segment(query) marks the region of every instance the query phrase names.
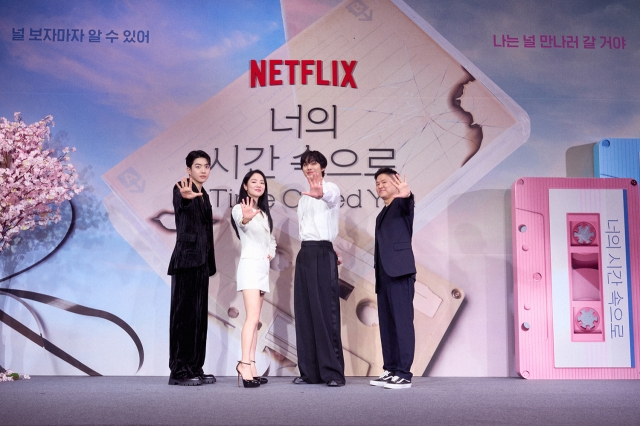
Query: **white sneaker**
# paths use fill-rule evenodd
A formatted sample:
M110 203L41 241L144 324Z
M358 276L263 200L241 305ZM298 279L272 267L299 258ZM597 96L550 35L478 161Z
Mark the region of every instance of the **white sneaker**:
M370 381L370 385L377 386L383 386L386 384L394 377L389 371L385 370L382 375L379 376L379 378Z
M397 376L395 376L389 380L384 386L385 389L397 389L410 388L411 386L411 380L404 379Z

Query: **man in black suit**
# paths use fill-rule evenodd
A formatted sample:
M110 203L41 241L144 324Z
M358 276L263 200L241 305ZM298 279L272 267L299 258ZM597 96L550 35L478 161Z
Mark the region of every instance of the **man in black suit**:
M202 186L209 176L211 159L205 151L191 151L186 158L188 178L183 178L173 187L173 201L177 234L176 242L167 273L172 276L170 322L170 353L169 366L171 370L169 384L188 386L215 383L214 375L204 374L203 367L205 358L208 314L208 295L209 277L216 273L216 268L214 255L212 207L208 195Z
M396 171L390 168L381 168L375 173L376 190L385 205L376 218L375 239L375 253L374 262L380 333L383 355L383 374L377 379L370 381L370 385L381 386L388 389L398 389L411 387L412 374L410 370L414 358L415 340L413 298L414 298L416 269L411 243L413 230L414 206L414 197L405 178L403 182Z

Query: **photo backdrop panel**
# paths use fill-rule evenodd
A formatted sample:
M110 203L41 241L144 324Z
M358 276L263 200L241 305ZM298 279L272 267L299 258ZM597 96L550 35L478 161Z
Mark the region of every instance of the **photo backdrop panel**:
M639 5L606 1L471 2L467 0L407 0L403 2L313 0L228 2L83 1L57 2L0 2L0 110L0 116L11 117L18 110L29 123L51 114L56 118L51 144L78 147L71 160L83 176L86 190L75 199L78 214L75 228L63 246L37 266L0 284L4 288L38 292L118 316L136 332L144 347L144 363L138 374L139 352L127 332L107 321L80 316L31 300L0 296L0 308L37 334L41 331L25 303L39 316L45 337L100 374L167 375L169 287L165 269L173 242L170 186L185 173L183 159L190 148L205 148L217 159L208 188L216 209L216 242L223 267L212 281L210 329L206 370L231 375L240 347L237 336L244 314L234 283L239 245L228 227L228 210L238 190L240 177L250 168L264 169L269 178L279 248L261 329L260 373L295 374L296 353L291 302L292 263L299 246L295 208L305 182L293 163L307 145L328 155L330 180L338 184L345 198L336 248L342 254L343 330L349 371L359 375L378 371L380 365L372 268L373 221L379 208L371 175L379 165L393 165L407 177L417 197L414 246L420 275L415 306L422 358L415 362L430 376L516 376L509 186L522 175L593 177L592 151L603 173L633 159L618 153L616 143L638 138L640 126L636 78ZM0 324L0 365L31 374L84 374L4 323ZM283 85L251 88L250 60L312 60L307 85L301 83L301 64L295 68L295 84L290 84L287 66L277 65ZM48 253L58 233L47 228L19 253L0 253L4 276ZM358 88L333 86L333 59L338 61L338 86L346 74L342 62L358 61L351 72ZM328 112L327 122L315 125L307 116L314 107ZM141 42L126 41L124 30L141 32ZM329 86L317 84L317 60L323 61L322 76ZM99 43L89 39L89 30L102 30ZM460 309L451 292L457 288L464 299ZM323 111L315 109L310 118L322 122ZM153 141L143 157L135 151ZM337 131L314 133L305 130L333 128ZM433 360L430 351L441 341ZM104 38L112 30L119 38ZM534 125L529 139L529 115Z
M380 166L393 166L419 184L411 186L419 201L418 217L434 216L443 205L452 201L462 186L469 186L523 140L528 133L528 120L519 123L516 117L527 117L512 101L504 102L487 88L495 86L479 73L485 84L471 75L456 57L461 58L468 69L472 66L451 45L442 46L434 38L442 38L423 21L413 22L407 5L383 1L370 3L385 18L359 22L349 2L344 2L304 30L264 60L253 62L250 70L175 126L143 147L104 176L114 191L109 214L120 221L118 227L135 231L123 233L163 275L175 239L171 227L171 207L166 190L185 173L180 159L191 149L204 149L212 154L211 192L216 218L216 245L234 250L217 250L221 270L210 282L212 324L228 331L237 340L243 319L241 298L235 293L235 272L239 248L229 226L229 216L242 176L251 168L262 168L271 179L269 183L274 199L273 216L279 248L271 278L274 291L265 298L273 307L263 313L263 324L273 324L275 315L289 325L278 336L277 329L261 329L261 346L286 358L288 363L296 363L292 291L294 260L299 247L296 211L297 200L306 185L296 160L307 147L323 151L330 160L326 178L339 184L344 200L336 248L344 258L341 270L344 345L348 359L347 375L379 374L382 366L376 315L373 268L374 223L381 204L374 191L373 174ZM414 372L422 374L465 295L460 288L421 266L417 278L416 312L417 350ZM520 140L505 137L519 131ZM158 159L146 166L142 159ZM285 61L296 61L287 70Z

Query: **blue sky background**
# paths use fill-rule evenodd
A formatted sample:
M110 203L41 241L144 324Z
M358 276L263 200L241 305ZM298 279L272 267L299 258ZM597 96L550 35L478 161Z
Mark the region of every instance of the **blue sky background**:
M99 176L247 71L250 59L261 59L286 42L279 0L188 1L0 0L0 116L11 118L19 110L27 123L51 114L54 118L53 137L77 149L71 160L79 170L91 166L88 195L98 202L110 192ZM572 147L589 145L607 137L637 137L640 133L640 89L637 76L640 68L640 6L636 1L552 0L522 2L507 0L405 0L418 13L521 106L531 117L531 139L472 188L506 191L519 176L566 176ZM75 232L74 238L48 262L12 280L10 286L40 291L112 312L126 319L146 341L157 342L157 350L149 349L148 371L166 367L169 288L104 219L99 225ZM596 35L596 49L510 49L493 47L493 35L579 35ZM33 348L12 335L0 338L0 364L38 375L38 371L75 374L63 365L50 365L30 352ZM84 43L29 42L29 28L82 28L85 32ZM48 321L59 325L50 333L64 339L77 325L68 314L45 308ZM98 328L117 348L132 346L120 330L99 322L87 324L88 331ZM150 44L122 44L123 30L149 30ZM618 36L626 38L626 50L600 49L600 36ZM133 374L128 368L104 361L93 368L112 374ZM0 300L0 305L33 326L15 302ZM102 29L102 43L87 43L89 29ZM24 42L11 41L11 28L25 27ZM309 0L306 6L322 10L336 1ZM103 38L112 29L122 37L112 44ZM87 333L78 332L77 350L81 352ZM458 220L468 220L478 212L468 208ZM31 354L32 361L23 361L24 353ZM135 365L135 352L127 354Z
M11 117L14 111L22 111L25 121L34 121L47 114L53 114L56 122L54 131L67 130L71 142L79 149L74 162L92 164L98 176L224 87L247 70L250 58L262 58L284 43L279 1L204 1L192 2L152 1L108 2L91 0L63 2L31 1L20 2L0 1L0 78L3 82L0 98L0 116ZM85 30L85 41L81 43L41 42L33 41L11 42L11 30L25 27L26 39L30 28L81 28ZM150 43L135 44L122 43L124 29L150 31ZM88 43L88 29L101 29L103 33L102 43ZM110 29L118 32L121 39L112 44L103 37Z
M145 344L146 360L141 374L163 371L167 364L169 288L112 227L99 201L110 192L101 178L102 174L245 72L251 59L266 56L285 42L279 1L124 1L112 2L83 0L59 2L41 1L0 1L0 116L10 118L19 110L27 123L52 114L56 124L52 131L53 141L78 148L71 160L78 170L90 167L85 202L98 210L82 209L77 219L89 223L92 217L100 217L88 229L76 231L70 241L46 262L0 286L38 291L119 315L134 328ZM51 341L65 342L64 349L73 354L83 353L85 363L103 374L134 374L137 363L135 347L122 330L103 320L82 319L59 310L36 304L42 315ZM76 370L47 356L44 351L5 327L0 340L0 364L35 374L78 374ZM85 33L84 43L27 41L30 28L82 28ZM37 331L36 323L17 302L2 297L0 307ZM124 44L122 32L127 29L150 31L150 43ZM88 43L89 29L103 30L101 43ZM12 29L25 27L25 42L12 41ZM112 44L103 37L111 29L120 34L120 40ZM6 273L8 252L3 252L0 259ZM18 264L26 267L33 258L28 257ZM110 352L119 356L101 356Z

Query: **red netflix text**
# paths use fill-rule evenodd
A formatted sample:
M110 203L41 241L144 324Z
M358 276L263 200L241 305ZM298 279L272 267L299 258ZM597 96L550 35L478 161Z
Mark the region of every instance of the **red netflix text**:
M316 85L336 86L358 88L353 73L358 61L332 60L330 72L326 75L327 79L324 78L323 71L323 62L320 60L286 60L272 59L259 61L253 60L250 63L250 80L251 88L255 88L257 84L261 87L268 85L272 86L283 85L283 77L288 76L288 81L290 85L295 85L297 76L299 76L301 85L306 85L314 74Z

